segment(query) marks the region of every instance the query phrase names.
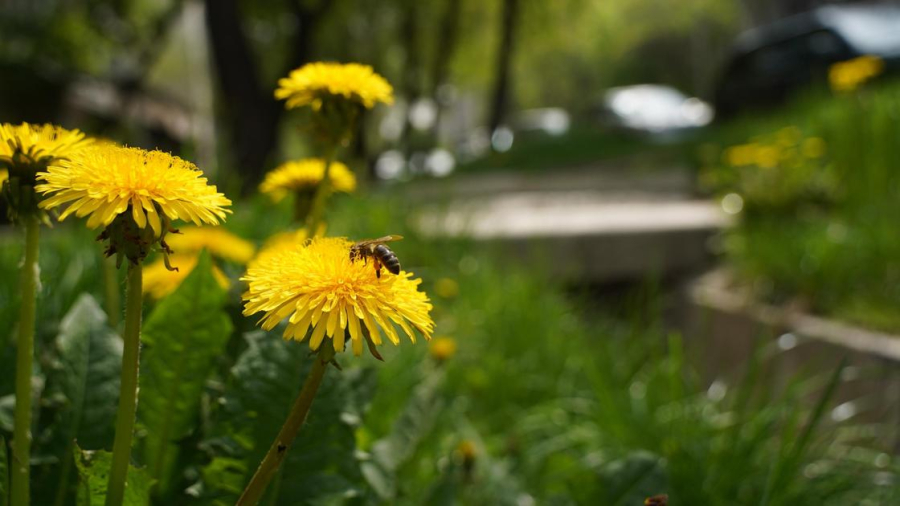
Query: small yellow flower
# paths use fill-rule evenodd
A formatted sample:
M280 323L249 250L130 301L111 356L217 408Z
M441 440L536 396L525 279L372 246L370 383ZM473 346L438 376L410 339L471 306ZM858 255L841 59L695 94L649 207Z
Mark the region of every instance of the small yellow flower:
M298 191L313 191L323 178L325 169L325 160L316 158L284 163L268 173L259 187L260 192L269 195L274 202L278 202L291 192ZM331 184L331 188L335 191L350 193L356 189L356 179L354 174L345 164L334 161L329 168L329 177Z
M756 143L752 144L744 144L728 147L723 155L727 164L733 167L752 165L755 159L755 154L759 147Z
M167 244L177 253L196 253L206 249L213 256L221 259L239 264L245 264L251 260L255 253L255 248L252 243L222 228L198 227L185 227L178 229L180 233L167 235Z
M781 150L775 145L766 145L768 146L763 146L758 149L755 154L755 162L759 167L766 168L773 168L777 166L780 158L781 158Z
M455 298L459 293L459 286L458 282L451 278L444 277L437 280L435 284L435 292L441 297L446 299Z
M432 307L426 294L418 290L421 279L411 279L412 274L403 271L398 275L383 275L378 279L371 263L350 260L349 250L353 243L345 238L315 238L304 244L290 244L254 262L242 279L250 285L244 296L244 316L265 312L259 323L268 331L288 317L288 323L283 333L285 339L305 340L310 328L310 348L317 351L326 336L333 339L335 351L344 351L346 336L349 332L354 355L362 354L364 339L363 326L368 332L373 345L382 344L379 327L396 346L400 341L395 324L415 343L413 327L428 340L435 326L429 314Z
M872 55L864 55L849 60L833 64L829 69L829 81L833 90L837 92L846 92L853 91L862 84L874 77L882 73L884 69L884 62L880 57Z
M80 217L90 215L87 224L90 228L109 225L119 215L128 211L139 228L143 229L149 223L156 237L162 233L161 213L170 220L180 219L200 225L204 223L215 225L225 218L230 201L213 186L207 184L207 180L195 165L178 157L159 151L147 151L135 148L100 146L84 150L72 159L55 162L37 176L46 183L36 186L37 191L50 197L40 203L41 207L47 210L68 203L67 209L60 215L60 221L73 213Z
M801 146L801 150L804 157L812 159L820 158L825 155L826 145L823 139L816 137L811 137L804 140Z
M20 125L0 124L0 162L15 163L24 163L28 164L47 163L52 160L66 158L76 153L91 144L92 140L88 138L78 130L68 130L51 124L37 125L23 123Z
M168 270L164 260L160 259L146 266L143 271L143 283L142 288L143 292L158 300L175 291L195 267L198 261L198 253L194 254L178 254L170 256L170 264L179 270ZM230 287L230 280L217 266L213 265L212 270L213 275L217 282L224 291Z
M286 107L290 109L309 105L315 110L320 109L324 98L339 97L356 102L368 109L374 107L379 101L390 105L393 101L393 91L391 85L382 77L373 71L372 67L354 63L344 64L319 62L308 64L292 71L287 78L280 79L274 96L280 100L286 100Z
M442 362L451 358L454 356L457 350L457 343L453 338L447 337L437 337L431 341L429 348L430 355L438 362Z
M463 440L457 445L456 452L461 458L465 462L474 462L477 455L477 451L475 443L469 440Z

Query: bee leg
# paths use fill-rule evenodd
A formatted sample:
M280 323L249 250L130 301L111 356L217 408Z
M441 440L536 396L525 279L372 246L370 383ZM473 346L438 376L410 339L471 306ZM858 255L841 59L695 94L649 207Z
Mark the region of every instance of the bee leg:
M373 260L376 273L376 277L380 279L381 269L381 263L378 259L373 257Z

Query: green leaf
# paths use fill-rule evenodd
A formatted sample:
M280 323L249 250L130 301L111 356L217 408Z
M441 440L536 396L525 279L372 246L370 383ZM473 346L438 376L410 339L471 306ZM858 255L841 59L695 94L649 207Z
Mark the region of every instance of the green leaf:
M223 504L233 503L246 484L280 429L313 361L307 343L285 342L277 330L269 333L257 332L247 334L248 347L232 369L226 394L216 402L219 408L214 415L212 437L204 443L215 458L203 471L203 504L219 501ZM371 370L354 369L341 371L330 369L326 373L307 420L290 450L282 469L269 488L264 504L312 504L334 494L359 494L363 481L355 455L355 429L360 422L362 412L371 397L375 381Z
M409 461L422 441L433 429L438 418L444 407L441 394L445 376L443 369L435 369L424 375L420 384L416 387L390 433L372 445L372 460L363 463L363 472L368 482L382 500L393 500L397 496L397 475L402 465Z
M73 449L75 461L79 477L79 483L77 497L77 506L104 506L108 479L113 454L104 450L90 451L81 450L76 444ZM144 468L136 468L129 465L123 502L123 506L146 506L149 502L149 492L153 482Z
M7 506L10 491L9 478L9 471L7 447L5 439L0 436L0 506Z
M56 342L59 366L48 375L47 396L62 403L53 424L56 428L56 439L61 439L65 442L67 454L72 452L68 445L76 438L82 447L89 449L102 449L112 444L113 426L118 400L122 350L122 342L118 334L108 327L105 313L94 299L89 294L83 294L62 321Z
M173 465L178 455L177 442L189 435L199 417L200 402L206 381L213 369L215 359L222 354L232 329L228 316L223 309L226 295L215 280L208 254L203 253L196 266L175 292L161 301L149 316L144 327L142 339L144 346L142 353L138 423L147 433L141 444L143 458L152 477L159 481L161 493L169 490Z
M57 473L50 479L59 494L69 494L73 475L72 448L76 439L83 448L98 449L110 447L114 436L113 422L116 414L119 389L122 349L122 339L107 324L106 314L90 295L82 294L61 322L56 342L58 362L48 375L46 394L43 403L56 407L47 429L41 433L36 446L46 459L62 462Z

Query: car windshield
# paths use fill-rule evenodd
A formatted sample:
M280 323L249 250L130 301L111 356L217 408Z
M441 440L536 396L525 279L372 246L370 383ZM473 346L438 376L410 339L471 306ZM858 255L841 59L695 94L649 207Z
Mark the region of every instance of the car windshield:
M900 8L885 6L880 7L829 9L822 13L829 22L842 34L849 44L862 53L891 56L900 54Z

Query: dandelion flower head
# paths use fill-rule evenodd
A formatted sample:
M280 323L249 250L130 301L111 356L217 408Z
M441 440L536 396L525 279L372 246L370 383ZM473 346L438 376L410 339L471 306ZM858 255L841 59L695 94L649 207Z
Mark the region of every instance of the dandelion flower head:
M73 155L91 144L92 140L79 130L69 130L51 124L37 125L23 123L19 125L0 124L0 163L7 164L34 164L47 163L55 159L62 159Z
M431 341L429 348L429 352L432 358L439 362L445 361L453 357L457 350L457 345L456 340L450 337L437 337Z
M864 55L846 61L834 63L829 69L829 81L833 90L837 92L848 92L854 90L867 81L883 72L885 66L884 62L880 57L872 55Z
M159 300L175 291L196 266L199 258L199 253L192 254L176 254L169 257L170 264L178 270L169 270L162 258L146 266L143 270L142 291L153 298ZM230 286L230 281L221 269L213 264L212 272L216 281L223 290L227 290Z
M299 160L284 163L268 173L265 177L259 188L261 192L269 195L274 202L279 202L290 192L297 191L314 190L324 177L325 167L325 161L317 158ZM332 162L329 168L329 179L333 190L348 193L353 192L356 188L356 179L354 174L345 164L338 162Z
M250 287L243 297L245 303L244 316L264 312L260 322L263 329L270 330L286 317L289 321L283 333L285 339L305 340L310 329L310 349L318 350L325 337L331 338L336 351L343 351L348 333L355 356L362 353L365 336L362 329L367 330L373 346L382 344L381 331L397 346L400 340L395 324L415 343L415 330L429 340L434 326L430 315L432 306L426 294L418 290L421 279L411 279L412 274L404 271L397 275L382 272L382 277L377 277L372 263L350 259L349 252L353 243L345 238L315 238L303 244L290 244L254 262L243 279Z
M357 103L370 110L379 102L389 104L393 103L393 90L390 84L369 66L355 63L345 64L318 62L308 64L294 70L285 78L280 79L274 96L280 100L286 100L286 108L291 109L309 105L315 110L320 110L324 99L334 97L340 97Z
M179 233L167 235L166 240L169 247L177 253L198 253L205 248L213 256L227 261L239 264L245 264L251 260L255 254L255 247L252 243L220 227L197 227L192 226L179 228Z
M215 225L224 220L231 201L211 185L195 165L178 157L159 151L148 151L137 148L104 146L83 150L71 159L55 162L49 166L47 171L37 174L44 182L36 187L37 192L50 196L40 204L46 210L68 203L59 220L73 213L80 217L90 216L87 225L91 228L108 225L119 215L128 211L139 228L144 229L148 223L157 237L161 235L163 219L190 221L197 225L205 223Z

